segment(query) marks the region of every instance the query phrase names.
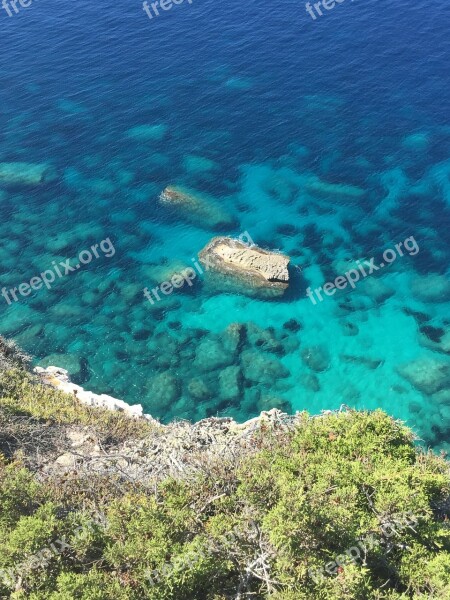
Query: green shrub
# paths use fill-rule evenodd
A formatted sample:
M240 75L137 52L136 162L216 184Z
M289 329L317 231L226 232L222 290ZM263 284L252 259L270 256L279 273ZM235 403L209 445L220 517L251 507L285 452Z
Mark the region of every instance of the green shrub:
M168 479L150 488L136 486L127 493L115 493L115 481L104 477L91 504L84 501L82 482L73 473L70 484L55 491L54 481L38 482L19 460L0 460L0 569L0 597L18 600L226 600L231 598L289 600L409 600L413 598L450 599L450 529L446 526L450 508L450 467L444 459L415 447L412 432L380 411L333 414L313 419L304 414L291 432L264 430L253 440L254 452L245 458L236 458L235 468L225 469L217 480L217 470L205 462L202 476ZM34 384L29 376L17 371L0 374L0 405L12 414L27 414L64 423L85 423L137 432L118 415L97 413L54 391ZM44 561L32 560L46 548L53 548ZM105 514L100 523L93 507Z

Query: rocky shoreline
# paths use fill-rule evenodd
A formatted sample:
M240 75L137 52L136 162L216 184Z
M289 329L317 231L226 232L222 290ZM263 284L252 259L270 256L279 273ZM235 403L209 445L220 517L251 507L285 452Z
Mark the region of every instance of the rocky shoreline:
M188 479L197 473L201 473L206 461L210 465L223 465L225 461L235 462L237 456L241 459L255 452L259 446L256 440L262 431L265 435L272 431L290 431L300 423L302 412L291 415L274 408L240 424L230 417L209 417L196 422L176 419L164 425L144 412L141 405L130 406L123 401L104 394L98 395L72 383L66 370L55 366L45 368L37 367L33 370L43 384L76 397L84 405L122 413L134 419L143 421L150 426L142 440L132 436L120 441L101 441L102 436L93 427L76 425L50 426L58 440L57 448L44 460L35 458L36 469L42 480L52 477L64 477L76 471L79 476L115 476L140 485L152 485L169 477L180 479ZM325 415L333 411L323 411Z
M161 423L151 415L145 414L141 404L129 405L124 401L105 394L97 394L71 382L68 371L55 365L44 368L37 366L32 370L39 378L41 383L52 387L62 392L76 397L79 402L87 406L122 412L131 418L142 419L163 428L168 428L172 425L165 425ZM227 423L228 428L236 432L250 432L258 427L262 421L285 423L295 421L298 413L294 415L289 415L276 408L269 410L263 411L257 416L242 423L238 423L230 417L212 417L204 419L193 425L210 422Z
M142 405L130 405L123 401L115 398L106 394L99 394L86 390L81 386L75 384L70 381L69 372L61 367L51 366L44 368L38 366L33 369L34 373L38 375L41 381L45 385L49 385L58 390L74 396L83 404L88 406L123 412L131 417L138 418L144 418L148 420L155 420L149 415L144 415Z

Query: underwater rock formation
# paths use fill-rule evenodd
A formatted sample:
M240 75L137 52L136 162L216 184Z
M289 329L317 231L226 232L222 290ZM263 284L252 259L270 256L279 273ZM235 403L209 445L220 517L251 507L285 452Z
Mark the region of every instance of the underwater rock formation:
M210 389L203 379L196 377L191 379L187 387L189 393L191 397L197 400L203 400L210 399L214 397L214 391Z
M450 300L450 281L444 275L434 274L430 274L420 277L416 277L411 283L411 289L413 296L424 302L430 302L435 303L442 302L446 302Z
M288 267L290 258L279 253L264 250L256 246L249 246L237 240L225 237L215 237L203 248L199 254L200 261L205 267L208 272L208 278L228 289L234 285L242 288L242 292L253 293L260 293L264 295L268 291L270 296L282 295L289 285L289 276Z
M148 386L149 396L151 399L151 406L166 409L174 404L179 398L181 394L181 383L179 379L170 372L165 371L153 377L149 382Z
M337 184L325 182L315 176L311 176L306 183L306 190L313 195L328 198L337 198L358 199L363 198L366 194L366 190L352 185L344 184Z
M206 338L199 343L196 349L194 364L195 368L199 369L199 370L208 372L214 370L230 365L233 361L233 355L225 350L220 342L220 341L209 338Z
M242 378L242 374L239 366L229 366L222 370L219 375L220 395L222 399L229 401L236 401L241 397Z
M159 141L163 139L166 135L168 130L167 125L163 124L145 124L132 127L126 133L126 137L134 140L138 142Z
M300 341L297 331L281 330L252 322L234 322L216 332L198 327L166 330L166 326L152 322L129 325L130 342L115 341L98 349L92 354L77 361L72 353L49 354L41 361L36 371L44 382L73 395L83 403L148 418L145 413L166 423L179 418L198 421L205 418L227 414L241 423L250 415L276 407L291 412L289 399L294 382L291 377L290 365L298 361ZM100 369L114 381L117 376L116 366L130 347L140 353L140 365L145 368L146 380L145 389L136 402L143 404L131 407L117 398L127 398L125 385L114 394L111 387L102 388L102 381L90 374ZM321 389L320 372L310 386ZM327 355L326 348L322 348L315 360ZM296 330L302 326L298 320L289 324Z
M244 375L246 379L253 383L272 384L278 379L288 377L290 374L287 368L280 362L256 351L246 350L241 354L241 357Z
M312 371L317 372L322 372L328 369L330 364L330 357L328 351L325 347L319 346L314 346L312 347L307 347L302 349L301 356L304 364L308 366Z
M420 358L404 365L402 365L397 369L399 374L406 379L417 389L425 394L433 394L450 387L450 363L430 358Z
M236 223L235 219L224 211L215 200L204 195L197 191L190 190L186 188L178 186L167 186L159 196L159 201L163 204L175 210L178 216L200 227L208 229L216 229L221 230L234 227Z
M22 162L4 162L0 164L0 185L36 185L54 179L54 173L51 167L45 164L37 164Z

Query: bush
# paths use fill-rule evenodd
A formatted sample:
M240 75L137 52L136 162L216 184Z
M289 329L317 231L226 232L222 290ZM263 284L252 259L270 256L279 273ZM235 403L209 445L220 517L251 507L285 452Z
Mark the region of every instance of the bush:
M73 472L70 484L56 491L52 481L38 481L18 458L0 460L0 594L2 598L42 600L224 600L228 599L321 600L408 600L412 598L450 599L450 531L448 527L450 487L449 465L444 459L415 447L413 433L381 411L342 413L313 418L303 413L292 431L265 430L249 440L255 451L246 457L236 457L235 468L224 470L219 480L205 462L202 476L166 480L147 489L143 486L118 494L113 479L103 479L93 503L86 503L82 491L83 481ZM82 407L68 397L33 383L29 375L16 371L0 374L1 406L12 414L26 414L60 423L88 423L129 433L141 426L120 416Z
M20 349L21 348L12 340L8 340L1 336L0 337L0 371L2 371L17 368L25 370L28 368L31 361L31 357Z

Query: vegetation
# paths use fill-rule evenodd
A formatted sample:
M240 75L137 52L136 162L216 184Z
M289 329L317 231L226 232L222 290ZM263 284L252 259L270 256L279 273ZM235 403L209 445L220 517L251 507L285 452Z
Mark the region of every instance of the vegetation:
M148 435L152 428L146 421L130 419L123 414L104 409L92 408L82 404L74 397L60 392L50 387L42 385L34 376L22 369L16 369L1 371L1 357L0 360L0 410L9 416L27 415L36 419L47 420L60 424L75 424L95 426L98 430L120 439ZM1 336L0 338L0 357L1 355Z
M443 458L417 448L411 431L382 412L345 412L314 418L302 413L292 427L262 427L246 440L252 451L203 464L193 477L184 475L138 484L101 474L87 487L82 475L74 471L60 478L42 477L34 470L25 446L10 443L26 418L34 429L41 425L81 423L102 431L110 427L118 435L138 439L152 435L150 426L116 415L81 407L72 399L35 383L27 372L19 368L2 373L0 379L0 521L0 597L18 600L187 600L266 599L283 600L450 599L450 531L447 520L450 515L450 467Z

